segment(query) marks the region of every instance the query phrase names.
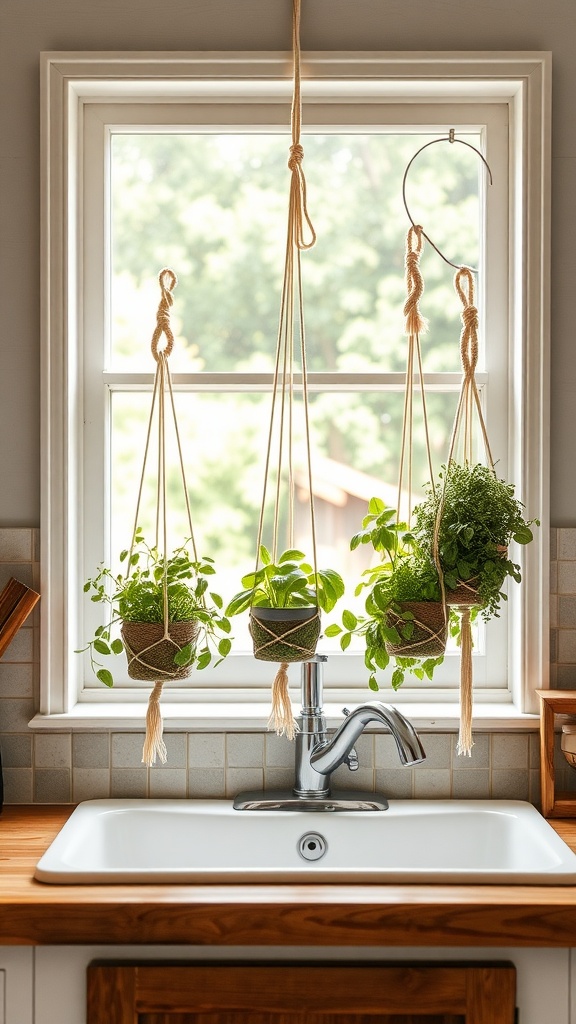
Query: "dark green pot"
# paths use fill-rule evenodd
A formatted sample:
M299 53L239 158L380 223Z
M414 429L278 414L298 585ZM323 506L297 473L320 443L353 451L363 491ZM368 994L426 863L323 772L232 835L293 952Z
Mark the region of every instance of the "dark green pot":
M258 660L277 662L299 662L308 660L314 656L321 629L320 613L318 608L277 609L256 607L250 609L250 622L249 627L253 642L254 657Z

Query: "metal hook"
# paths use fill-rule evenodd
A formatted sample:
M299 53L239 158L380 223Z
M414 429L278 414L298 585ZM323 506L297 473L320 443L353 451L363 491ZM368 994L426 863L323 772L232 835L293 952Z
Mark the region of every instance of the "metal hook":
M411 224L416 228L417 226L411 215L406 198L406 183L409 170L416 158L428 147L441 142L448 142L452 144L456 142L466 146L474 151L481 159L488 173L490 186L493 182L492 173L490 167L482 153L473 145L461 139L455 138L455 131L453 128L449 130L449 136L431 140L431 141L423 145L413 156L406 167L402 182L402 196L405 209ZM456 264L447 258L438 247L430 238L421 227L422 235L443 260L450 266L457 270L462 269L461 265ZM467 267L474 273L478 273L478 270L472 267Z

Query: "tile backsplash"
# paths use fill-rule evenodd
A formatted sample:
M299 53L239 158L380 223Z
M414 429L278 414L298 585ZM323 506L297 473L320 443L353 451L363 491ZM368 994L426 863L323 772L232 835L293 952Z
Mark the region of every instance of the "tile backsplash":
M80 733L32 733L28 726L37 705L39 674L39 610L35 609L0 661L0 732L6 803L66 803L101 797L231 797L241 790L290 788L293 775L293 747L286 739L262 732L167 733L168 764L149 769L141 765L143 733L115 731ZM361 768L353 774L343 765L333 776L336 787L385 791L390 797L455 798L506 798L539 801L539 740L537 732L477 732L472 758L457 757L455 732L423 734L427 758L421 767L400 768L392 736L385 734L364 734L357 744ZM576 529L559 528L551 530L551 687L576 690ZM30 528L0 529L0 591L12 575L34 588L39 588L39 530ZM576 772L563 762L558 743L557 770L562 788L576 790Z

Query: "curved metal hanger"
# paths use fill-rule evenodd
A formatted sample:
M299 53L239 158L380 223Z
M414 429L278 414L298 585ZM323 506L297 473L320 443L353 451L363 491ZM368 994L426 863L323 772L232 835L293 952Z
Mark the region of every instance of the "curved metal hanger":
M490 186L493 182L492 173L489 165L480 151L473 145L461 139L455 138L455 129L450 129L449 136L431 140L431 141L423 145L413 156L406 167L402 182L402 196L405 209L409 219L414 228L417 226L411 215L406 198L406 183L409 170L415 160L426 148L441 142L448 142L452 144L457 142L473 150L481 159L488 173ZM462 269L461 265L455 263L448 259L426 233L421 229L422 235L443 260L449 265L457 270ZM478 273L478 270L472 267L467 268L474 273Z

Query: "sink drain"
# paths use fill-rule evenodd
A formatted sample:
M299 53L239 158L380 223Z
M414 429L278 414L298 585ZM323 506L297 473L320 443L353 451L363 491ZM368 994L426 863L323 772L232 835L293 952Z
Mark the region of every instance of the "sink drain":
M298 841L297 848L299 853L302 858L308 861L315 861L321 859L327 851L328 847L327 841L321 834L314 832L305 833Z

